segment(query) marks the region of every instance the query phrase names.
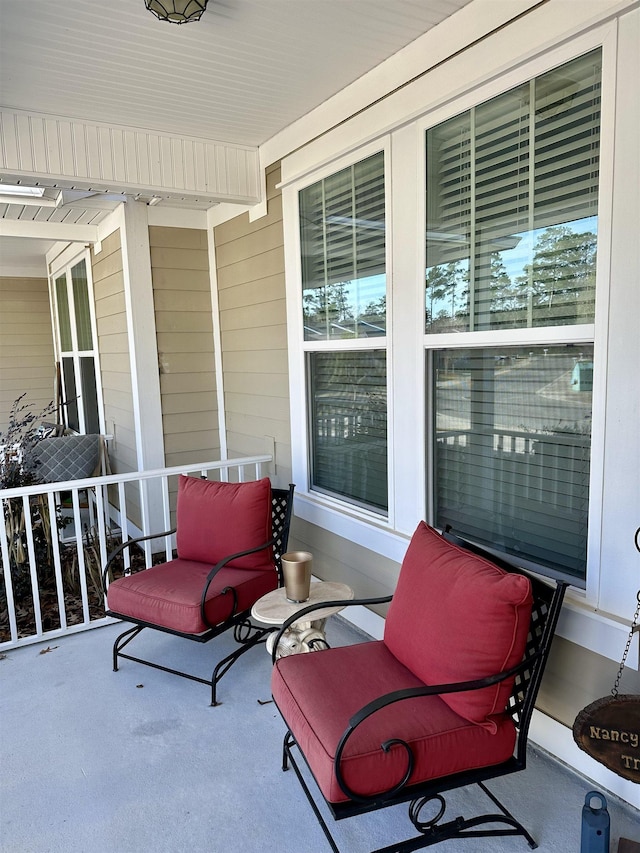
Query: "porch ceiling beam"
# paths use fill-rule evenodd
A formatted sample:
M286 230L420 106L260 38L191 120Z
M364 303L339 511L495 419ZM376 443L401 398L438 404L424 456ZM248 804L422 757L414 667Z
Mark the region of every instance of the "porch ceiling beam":
M0 237L23 237L49 240L53 241L76 242L91 244L98 241L98 226L61 223L14 220L0 220Z
M72 118L34 113L0 107L0 176L13 176L45 186L152 195L214 205L223 202L253 206L261 200L258 148L249 146L151 131L140 128L101 124Z

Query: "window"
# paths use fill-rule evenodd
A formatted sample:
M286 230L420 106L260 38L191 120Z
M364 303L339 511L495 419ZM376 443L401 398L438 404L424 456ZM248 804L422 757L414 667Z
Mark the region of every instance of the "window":
M92 312L92 302L87 274L87 261L83 258L54 276L54 290L58 338L58 356L61 367L61 385L64 423L70 428L84 434L101 433L101 400L97 369L97 353Z
M385 514L388 507L387 486L386 317L386 269L384 153L378 153L299 191L302 284L302 304L308 393L311 488Z
M600 50L596 50L427 131L427 241L426 332L473 331L594 323L594 308L599 162L600 95Z
M586 569L586 542L589 490L593 346L580 346L490 348L443 350L434 352L435 522L443 529L447 524L478 542L574 577L584 577Z
M425 327L432 391L433 519L440 528L450 523L460 534L563 575L584 580L586 568L598 202L601 50L595 50L426 131L426 282Z

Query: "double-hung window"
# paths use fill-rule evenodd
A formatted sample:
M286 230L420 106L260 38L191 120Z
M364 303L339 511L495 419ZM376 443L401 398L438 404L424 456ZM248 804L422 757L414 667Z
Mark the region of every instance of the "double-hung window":
M98 371L98 359L95 324L87 261L86 257L82 257L54 275L53 285L55 311L57 323L57 346L60 371L61 396L64 422L70 428L82 434L100 433L102 420L101 414L102 402Z
M426 271L425 334L430 401L427 417L431 438L433 520L438 527L452 526L458 533L551 572L584 581L586 570L592 406L599 161L601 52L599 48L427 130L426 135Z
M307 186L299 192L302 289L302 316L307 395L310 489L384 515L388 509L387 464L386 259L385 188L384 153L380 152Z

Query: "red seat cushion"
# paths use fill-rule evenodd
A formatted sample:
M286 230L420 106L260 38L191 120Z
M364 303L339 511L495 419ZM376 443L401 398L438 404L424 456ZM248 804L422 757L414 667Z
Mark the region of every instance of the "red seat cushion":
M532 602L531 583L525 576L505 571L488 561L444 540L436 531L421 522L413 536L403 562L396 590L386 618L384 641L393 655L424 683L433 685L477 679L499 673L516 665L523 657L530 621ZM492 716L503 712L513 685L513 678L486 689L441 695L443 700L461 717L494 730L496 725Z
M338 743L350 717L363 705L382 694L398 689L419 686L421 681L396 660L382 640L282 658L273 667L271 694L302 751L325 798L334 804L348 799L337 783L333 763ZM406 768L406 752L395 746L386 754L379 746L388 738L399 737L410 744L415 756L415 765L409 784L452 774L461 771L501 763L512 755L515 742L515 726L507 714L494 718L494 732L465 720L437 696L400 701L381 710L356 729L343 754L342 771L347 785L358 794L371 795L388 790L402 779Z
M272 536L271 486L268 478L244 483L226 483L209 481L193 477L180 476L178 487L176 544L179 558L215 564L229 555L258 546L270 540ZM263 570L273 568L272 550L268 548L239 558L228 564L233 567Z
M108 609L114 613L143 621L185 634L199 634L210 628L202 621L200 608L202 593L211 564L181 559L177 559L119 579L110 584L108 592ZM222 588L233 585L238 597L238 613L248 610L258 598L277 587L277 573L270 564L253 570L224 567L214 578L209 589L205 608L208 620L214 625L221 622L230 615L234 597L228 594L221 595Z

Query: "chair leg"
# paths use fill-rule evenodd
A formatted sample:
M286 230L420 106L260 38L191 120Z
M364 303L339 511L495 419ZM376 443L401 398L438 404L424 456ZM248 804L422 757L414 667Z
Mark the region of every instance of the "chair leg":
M212 673L211 684L211 706L216 706L220 704L217 700L217 684L239 658L252 648L260 643L265 641L267 635L272 632L270 628L264 629L257 629L255 634L248 639L241 640L242 646L218 662Z
M426 848L445 840L472 837L495 837L511 835L522 835L532 849L537 848L537 844L530 834L486 787L482 782L477 782L479 786L500 810L501 814L486 814L467 819L460 816L442 824L438 823L446 811L446 801L440 793L415 799L409 805L409 819L419 834L405 840L371 851L371 853L408 853ZM297 744L291 732L287 731L283 744L283 771L287 770L290 763L333 853L341 853L336 844L295 759L292 750ZM435 800L438 805L438 814L427 820L420 820L420 813L425 806ZM497 823L507 824L505 828L493 828L477 829L480 825Z
M287 770L288 763L292 766L299 782L331 848L332 853L340 853L339 849L336 844L322 815L319 810L314 798L309 789L296 761L293 756L291 750L292 746L297 746L296 742L290 730L285 737L283 748L283 770Z
M144 629L144 626L134 625L133 627L129 628L118 636L115 641L113 647L113 671L118 672L118 657L122 649Z

